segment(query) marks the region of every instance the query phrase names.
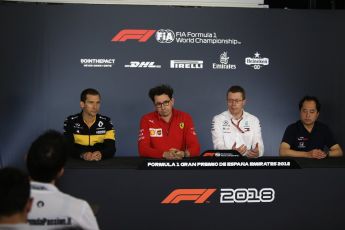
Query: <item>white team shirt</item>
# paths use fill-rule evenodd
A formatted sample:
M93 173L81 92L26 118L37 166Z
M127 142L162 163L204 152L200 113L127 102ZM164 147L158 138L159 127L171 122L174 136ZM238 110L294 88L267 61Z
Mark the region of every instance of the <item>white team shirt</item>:
M31 184L31 196L33 199L33 205L28 217L29 223L36 229L43 229L47 230L52 229L57 229L63 227L79 226L83 229L93 230L97 230L99 229L97 221L91 208L87 202L64 193L60 192L54 184L36 182L32 181Z
M220 114L215 116L212 121L212 128L211 130L214 149L219 150L227 150L231 149L236 142L236 148L240 147L242 144L246 145L247 149L254 149L257 142L259 147L259 157L263 155L264 147L261 132L261 128L260 123L258 118L250 114L250 113L243 111L242 119L238 120L234 119L230 112L227 110Z

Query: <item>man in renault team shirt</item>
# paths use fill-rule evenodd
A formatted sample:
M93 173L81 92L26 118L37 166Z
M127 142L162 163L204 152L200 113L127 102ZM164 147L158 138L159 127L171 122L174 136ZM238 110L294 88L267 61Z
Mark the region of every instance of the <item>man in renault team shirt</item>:
M219 150L237 150L240 154L249 158L254 158L262 156L264 151L264 147L261 132L261 126L258 118L244 110L246 99L245 90L240 86L231 86L227 92L227 102L228 110L214 117L212 123L212 130L211 130L214 149Z
M199 156L200 151L200 147L191 116L184 112L174 109L173 89L167 85L162 85L152 88L149 92L149 96L154 103L155 111L147 114L142 117L140 123L140 128L138 142L139 155L142 157L173 159L181 159L184 157L188 157Z
M64 134L71 143L74 143L74 150L71 156L75 158L80 158L86 161L97 161L108 158L112 158L116 151L115 142L115 131L110 118L99 114L101 99L100 93L95 89L89 88L82 91L80 98L80 106L82 110L81 112L67 117L64 123Z

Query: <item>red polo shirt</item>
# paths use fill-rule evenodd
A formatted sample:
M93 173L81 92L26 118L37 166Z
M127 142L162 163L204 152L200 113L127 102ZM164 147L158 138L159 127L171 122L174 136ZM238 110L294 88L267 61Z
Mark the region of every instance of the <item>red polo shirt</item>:
M161 119L157 112L152 112L145 115L141 118L139 135L138 142L139 155L142 157L161 158L164 152L172 148L184 151L188 150L190 152L190 156L199 156L200 152L200 146L194 127L192 119L190 115L184 112L174 109L173 108L171 120L168 123Z

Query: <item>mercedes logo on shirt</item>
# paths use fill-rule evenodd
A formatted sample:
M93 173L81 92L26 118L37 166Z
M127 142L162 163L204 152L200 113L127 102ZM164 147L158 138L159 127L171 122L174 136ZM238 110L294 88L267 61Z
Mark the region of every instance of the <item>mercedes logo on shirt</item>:
M38 208L40 208L44 207L45 203L44 202L40 200L41 201L38 201L36 205L37 205Z

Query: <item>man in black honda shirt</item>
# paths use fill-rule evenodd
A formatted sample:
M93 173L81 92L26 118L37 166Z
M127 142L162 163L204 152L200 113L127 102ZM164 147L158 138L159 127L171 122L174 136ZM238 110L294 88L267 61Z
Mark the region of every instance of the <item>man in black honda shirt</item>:
M96 89L88 88L81 93L80 102L80 106L82 110L80 113L74 115L68 116L64 123L64 134L70 141L74 143L74 149L72 157L79 158L89 161L98 161L102 159L114 157L113 156L116 150L115 145L115 132L110 118L99 114L98 113L100 109L100 94Z
M321 106L317 98L312 96L306 96L299 102L300 116L300 120L288 126L285 131L280 147L280 156L300 157L321 159L326 157L327 155L331 157L338 157L343 155L342 149L335 139L328 126L316 120L318 119Z

